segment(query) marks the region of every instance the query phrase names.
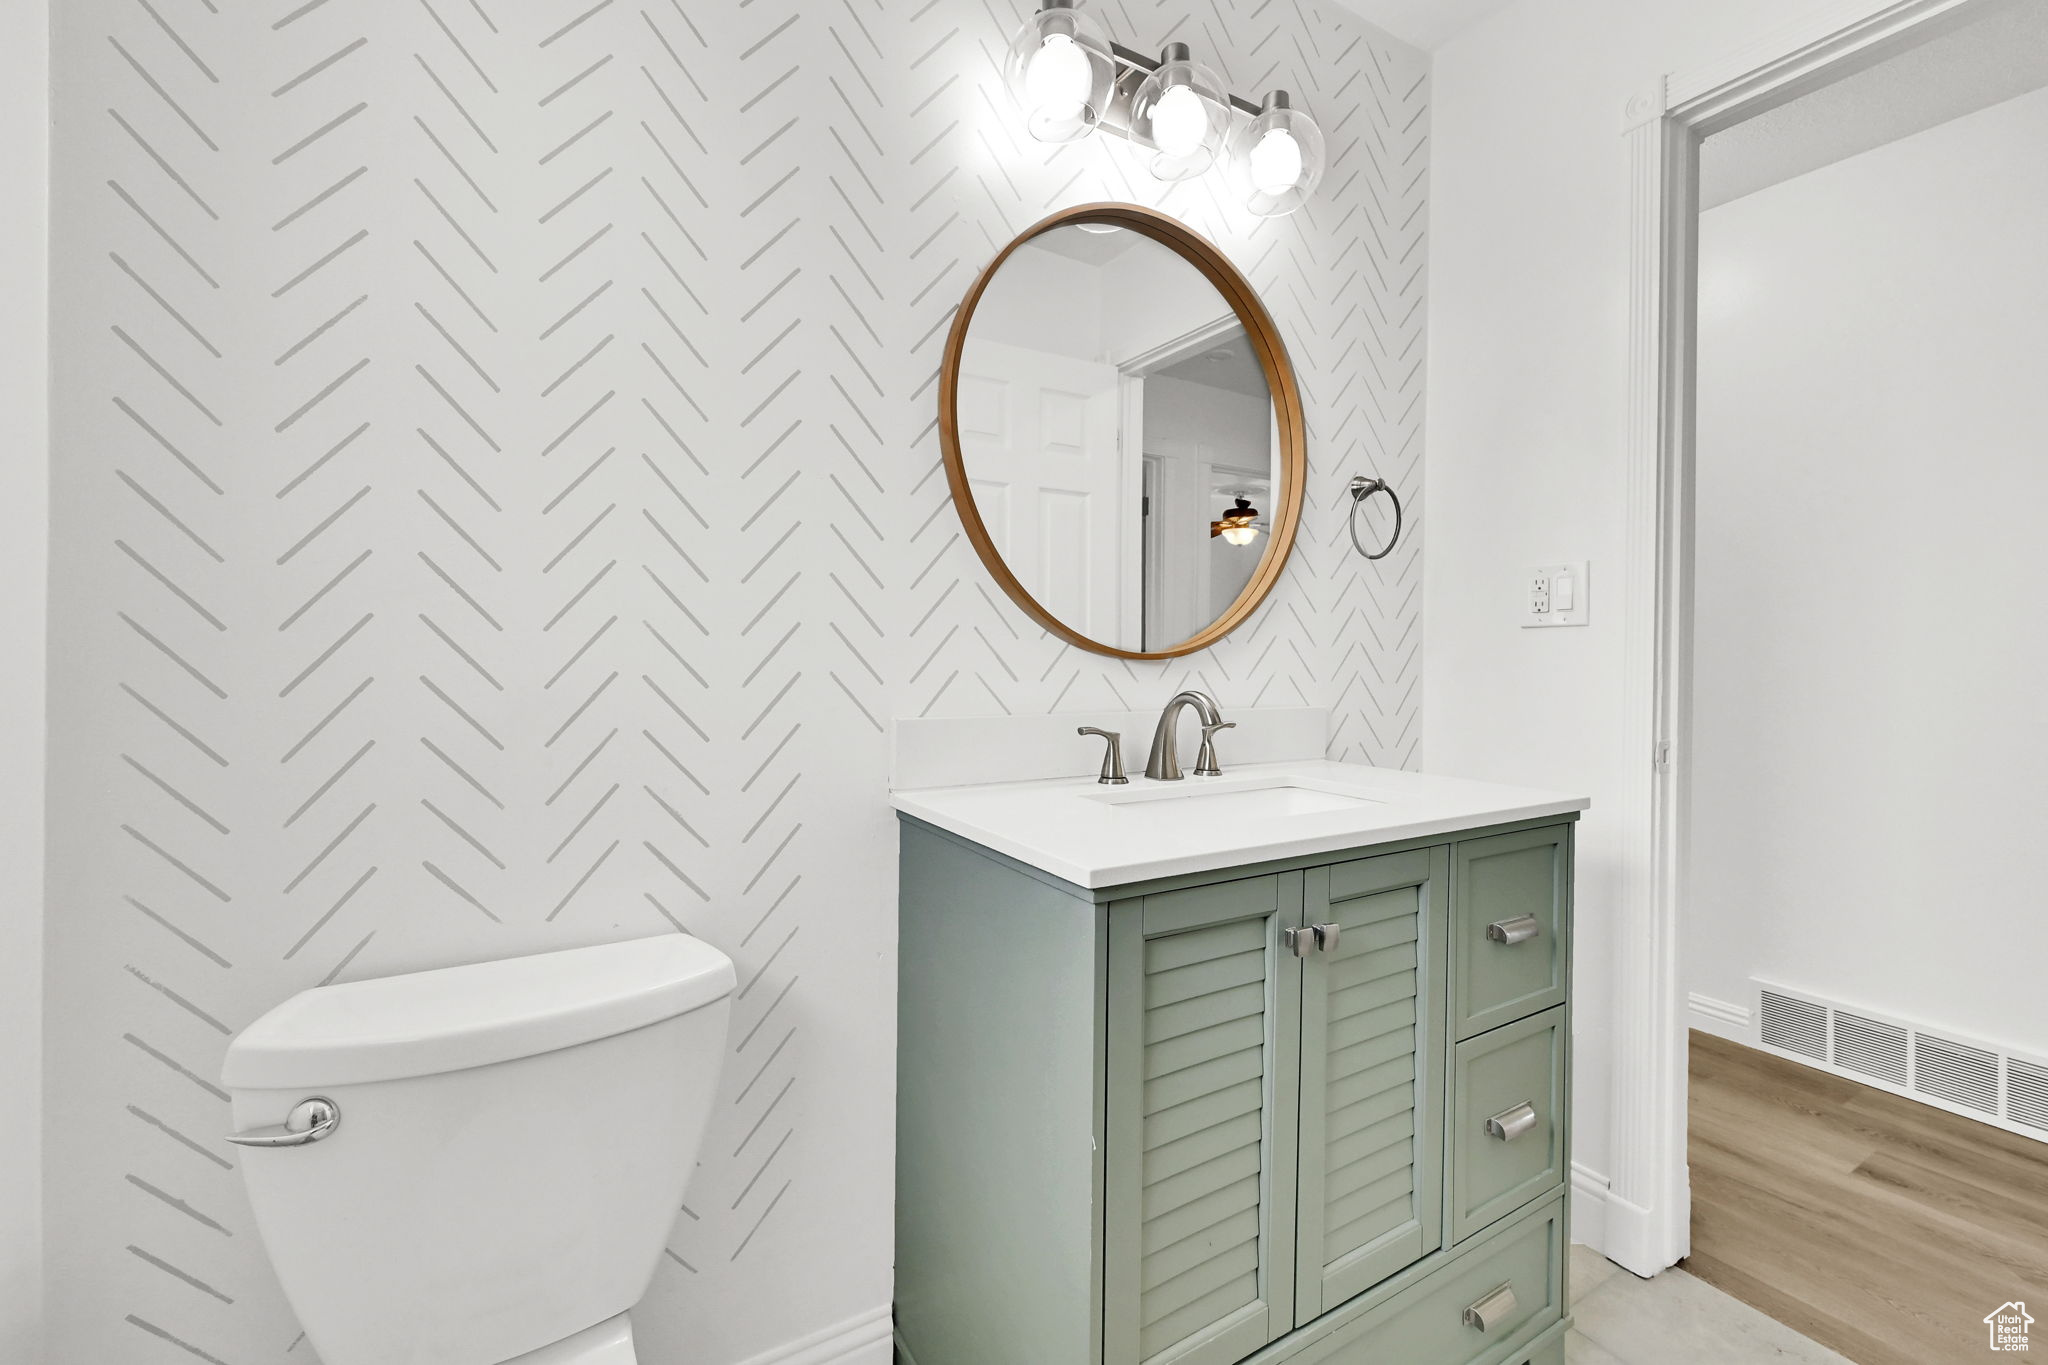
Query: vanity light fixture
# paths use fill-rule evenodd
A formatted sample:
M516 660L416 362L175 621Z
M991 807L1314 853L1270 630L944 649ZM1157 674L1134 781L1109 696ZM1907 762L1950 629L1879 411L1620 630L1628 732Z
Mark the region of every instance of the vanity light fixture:
M1277 217L1290 213L1307 201L1320 182L1324 167L1323 138L1314 121L1292 106L1291 98L1286 91L1271 91L1257 116L1236 130L1231 143L1231 163L1237 175L1247 209L1261 217Z
M1213 69L1195 60L1187 43L1168 43L1157 60L1111 41L1079 0L1040 0L1041 8L1023 23L1010 43L1005 82L1034 139L1057 143L1079 141L1102 127L1148 150L1150 174L1165 182L1192 179L1227 158L1238 197L1249 211L1264 218L1292 213L1312 196L1324 172L1324 142L1316 123L1282 90L1270 91L1257 105L1225 90Z
M1026 118L1027 130L1038 141L1066 144L1089 136L1104 116L1115 92L1118 69L1110 41L1093 18L1073 0L1042 0L1042 7L1012 37L1005 66L1006 86Z
M1259 532L1257 524L1258 512L1243 495L1234 498L1234 505L1224 511L1219 519L1211 523L1210 532L1212 539L1219 536L1232 546L1248 546L1257 539Z
M1191 178L1209 170L1221 153L1227 132L1228 104L1219 79L1208 67L1194 61L1187 43L1170 43L1162 51L1159 66L1141 81L1130 100L1130 123L1135 142L1153 149L1150 168L1155 178L1170 182Z

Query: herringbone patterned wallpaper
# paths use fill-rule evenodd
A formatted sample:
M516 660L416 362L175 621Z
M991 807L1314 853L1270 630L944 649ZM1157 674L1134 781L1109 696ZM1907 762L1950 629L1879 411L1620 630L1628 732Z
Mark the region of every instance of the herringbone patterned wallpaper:
M1416 762L1420 535L1375 567L1345 544L1343 478L1370 470L1393 478L1419 522L1426 87L1421 60L1374 45L1301 0L1109 3L1106 21L1139 47L1185 38L1248 93L1285 83L1324 121L1334 165L1314 208L1277 224L1246 219L1205 183L1163 192L1115 140L1056 151L1023 140L1002 99L997 64L1017 13L1007 0L69 0L57 8L57 409L51 1143L54 1363L310 1361L266 1265L235 1172L218 1069L227 1037L291 991L322 982L683 928L722 945L741 965L731 1059L701 1168L639 1323L648 1362L735 1362L886 1303L889 1291L894 848L883 798L890 717L1149 705L1194 682L1232 706L1315 703L1338 709L1337 754L1398 765ZM950 513L934 429L938 361L955 300L1005 238L1054 207L1104 197L1161 205L1219 240L1261 288L1284 329L1307 396L1313 473L1305 538L1271 605L1222 648L1170 666L1130 666L1071 651L1030 628L985 578Z

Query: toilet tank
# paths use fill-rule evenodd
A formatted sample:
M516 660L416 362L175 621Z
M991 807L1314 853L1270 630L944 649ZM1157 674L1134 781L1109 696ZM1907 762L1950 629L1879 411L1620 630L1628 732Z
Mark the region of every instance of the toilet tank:
M298 994L255 1022L230 1044L223 1070L238 1133L282 1124L302 1099L331 1099L341 1116L331 1135L303 1146L239 1151L256 1223L279 1279L323 1365L500 1365L627 1311L645 1292L677 1213L716 1094L734 980L731 960L697 938L669 936L319 988Z

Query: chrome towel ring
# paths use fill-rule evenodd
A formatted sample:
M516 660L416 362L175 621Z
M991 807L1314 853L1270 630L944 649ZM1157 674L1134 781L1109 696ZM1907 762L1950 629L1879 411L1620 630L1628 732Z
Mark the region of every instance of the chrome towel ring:
M1356 549L1367 561L1378 560L1391 553L1398 543L1402 529L1402 509L1399 497L1385 480L1356 476L1349 481L1348 490L1354 501L1350 510L1350 535ZM1394 526L1385 546L1376 553L1368 550L1359 537L1357 516L1366 499L1375 493L1384 493L1392 504L1394 513Z

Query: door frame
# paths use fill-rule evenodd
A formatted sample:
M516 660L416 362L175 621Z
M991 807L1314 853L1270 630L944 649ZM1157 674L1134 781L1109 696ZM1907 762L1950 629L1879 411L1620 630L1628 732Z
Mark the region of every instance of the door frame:
M1621 844L1615 953L1612 1170L1604 1187L1575 1172L1574 1187L1599 1205L1601 1252L1645 1277L1678 1262L1690 1250L1690 1197L1687 1158L1687 1028L1678 949L1686 876L1692 698L1695 340L1699 147L1702 139L1979 18L2003 0L1833 0L1701 67L1662 74L1626 102L1623 137L1630 211L1624 589L1623 798L1615 821Z
M1235 313L1225 313L1170 339L1129 355L1109 357L1118 370L1120 440L1123 452L1128 506L1144 507L1142 467L1146 459L1144 439L1145 382L1151 374L1209 350L1220 339L1244 328ZM1127 599L1122 638L1132 638L1133 627L1141 643L1152 616L1154 581L1151 548L1144 542L1150 528L1144 515L1137 518L1121 517L1118 525L1126 529L1117 552L1121 571L1135 575L1140 588L1136 596L1135 622L1131 618L1131 603ZM1280 482L1282 458L1277 407L1273 407L1269 423L1268 482L1277 491ZM1231 605L1225 601L1218 611Z

